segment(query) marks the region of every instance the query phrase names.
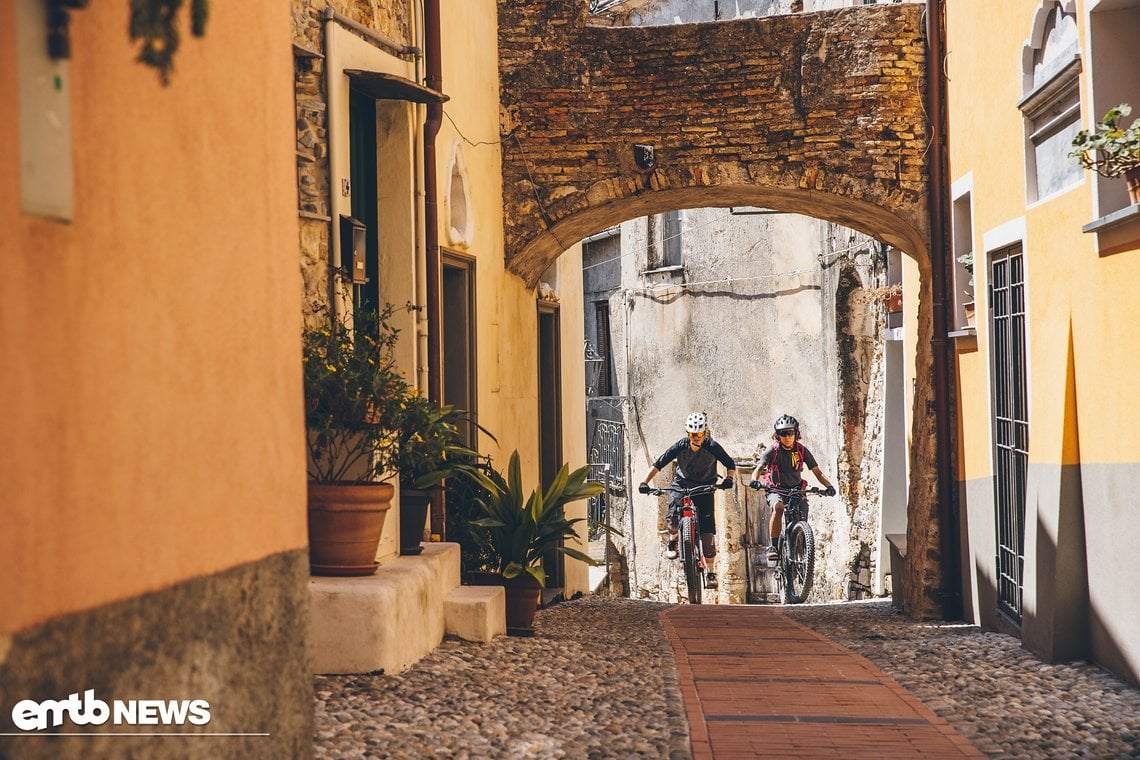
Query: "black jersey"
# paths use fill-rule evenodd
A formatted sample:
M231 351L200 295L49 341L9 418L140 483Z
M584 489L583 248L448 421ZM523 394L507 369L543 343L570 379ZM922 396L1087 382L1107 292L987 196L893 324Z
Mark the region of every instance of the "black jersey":
M710 438L706 438L699 449L694 452L689 444L689 440L686 436L668 448L654 464L655 468L660 471L669 463L675 460L677 464L674 484L684 488L715 483L718 479L716 466L718 461L729 470L736 470L735 462L719 444Z

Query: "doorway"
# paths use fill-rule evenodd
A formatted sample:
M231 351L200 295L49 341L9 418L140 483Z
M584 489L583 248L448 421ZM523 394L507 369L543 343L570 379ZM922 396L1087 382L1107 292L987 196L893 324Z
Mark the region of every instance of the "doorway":
M1027 386L1026 305L1023 251L1019 245L996 252L990 262L990 292L993 387L994 482L996 515L996 552L998 611L1017 624L1021 623L1024 562L1024 526L1029 437Z
M539 374L538 381L540 481L543 490L551 483L564 462L562 444L560 349L560 318L558 304L540 301L538 308L538 346ZM564 586L562 553L552 550L543 558L543 565L547 578L547 590L559 589Z

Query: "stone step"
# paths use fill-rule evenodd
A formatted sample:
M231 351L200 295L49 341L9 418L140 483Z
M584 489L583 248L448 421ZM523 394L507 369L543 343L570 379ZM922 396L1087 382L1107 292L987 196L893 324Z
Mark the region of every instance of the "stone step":
M443 639L445 631L445 598L459 586L460 556L459 545L454 543L427 543L421 555L396 557L384 562L374 575L361 577L311 577L309 582L310 602L310 621L313 673L342 674L382 671L391 675L405 670L435 649Z
M506 634L505 605L505 589L500 586L459 586L446 594L444 604L445 632L468 641L489 642L496 636Z

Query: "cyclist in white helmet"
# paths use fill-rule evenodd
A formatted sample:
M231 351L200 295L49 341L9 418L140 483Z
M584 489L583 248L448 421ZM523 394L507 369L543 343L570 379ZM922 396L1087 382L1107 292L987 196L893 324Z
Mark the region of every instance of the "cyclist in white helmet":
M756 490L765 487L788 489L798 489L806 487L806 482L802 480L801 473L806 465L830 496L835 495L835 489L823 473L811 451L800 442L800 427L797 419L791 415L783 414L774 423L773 443L761 456L753 472L749 486ZM772 511L769 526L769 535L773 538L768 550L769 561L775 562L779 557L777 547L782 531L782 522L784 507L783 497L778 491L768 491L767 501Z
M685 427L687 435L668 448L655 462L638 487L640 493L647 494L650 490L649 483L658 472L672 461L676 461L674 485L681 488L717 484L717 462L722 463L728 472L720 485L725 488L731 488L736 471L735 462L720 445L709 437L707 414L696 411L687 417ZM716 530L713 493L693 495L693 504L697 507L702 547L707 567L711 567L715 553L715 536ZM681 496L673 492L670 496L669 512L667 522L670 536L666 555L670 560L677 557L677 537ZM716 586L716 574L710 571L705 575L709 587Z

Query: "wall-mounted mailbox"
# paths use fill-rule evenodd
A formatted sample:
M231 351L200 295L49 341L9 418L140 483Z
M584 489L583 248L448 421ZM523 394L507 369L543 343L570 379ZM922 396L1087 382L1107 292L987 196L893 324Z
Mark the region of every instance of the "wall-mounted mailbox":
M367 283L365 259L366 249L366 225L361 221L350 216L341 215L340 240L342 266L347 267L350 272L353 284L363 284Z

